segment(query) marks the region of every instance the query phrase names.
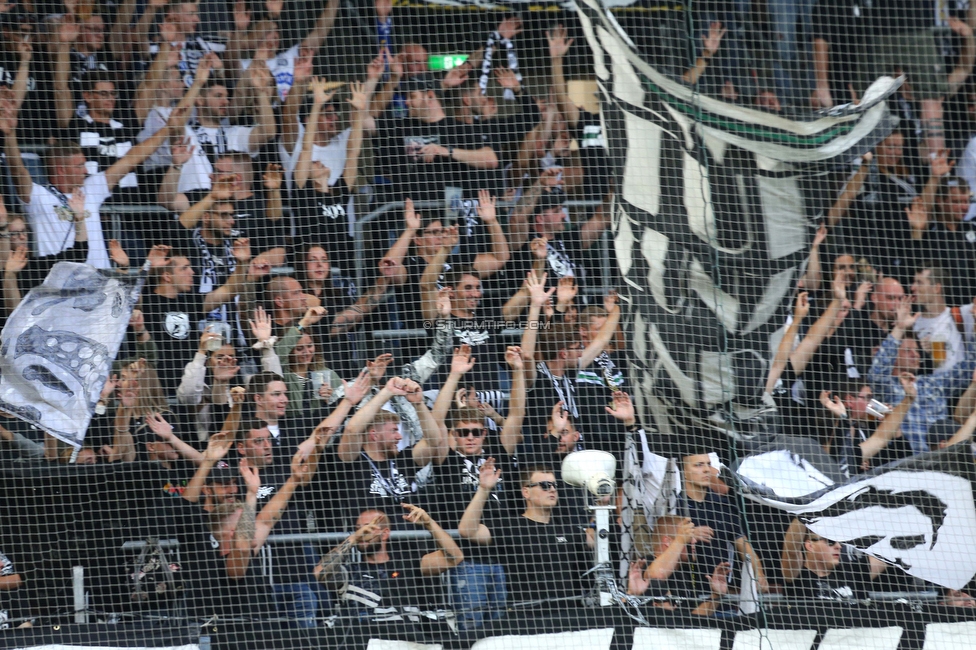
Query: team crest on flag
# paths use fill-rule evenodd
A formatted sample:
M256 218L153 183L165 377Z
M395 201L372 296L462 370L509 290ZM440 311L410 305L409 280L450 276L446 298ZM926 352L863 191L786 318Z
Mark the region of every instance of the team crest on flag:
M85 264L62 262L55 265L43 283L30 291L10 316L0 336L0 408L75 447L81 446L101 391L122 341L142 285L142 279L115 276Z

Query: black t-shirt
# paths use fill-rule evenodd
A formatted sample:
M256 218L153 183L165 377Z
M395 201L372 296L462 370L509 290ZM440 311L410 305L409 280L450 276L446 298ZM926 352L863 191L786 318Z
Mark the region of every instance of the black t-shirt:
M713 538L707 542L698 542L695 546L696 561L702 564L702 573L710 575L720 563L729 562L732 568L730 572L730 583L737 584L736 575L739 569L738 558L734 545L735 541L744 535L741 518L734 503L726 497L717 494L709 490L704 501L698 502L691 499L684 499L688 515L696 526L710 526L714 532Z
M451 315L451 322L454 328L453 337L453 347L458 348L463 345L470 346L472 355L478 359L475 367L465 375L465 381L479 390L493 390L497 385L499 364L504 363L505 341L501 335L501 329L496 324L503 321L500 313L488 313L484 316L478 315L472 318L461 318ZM450 369L446 362L433 372L425 386L429 388L439 388L445 382ZM428 330L431 340L437 333L433 327Z
M590 568L589 553L584 530L558 521L542 524L517 514L503 518L491 532L492 540L505 567L509 601L513 603L537 600L580 596L585 590L582 574ZM572 601L560 603L561 607L572 606Z
M478 489L480 469L489 456L496 458L496 467L502 468L502 478L496 486L484 507L481 522L491 529L498 518L508 511L509 494L518 484L518 473L512 468L512 464L500 447L496 450L483 453L479 456L468 457L454 450L450 451L443 464L435 468L435 479L431 488L427 490L427 500L429 511L437 522L445 529L456 529L465 510ZM472 543L462 539L457 541L465 554L465 561L480 563L496 563L495 547Z
M389 550L390 560L381 564L371 564L361 561L350 563L342 567L343 583L337 590L340 610L347 614L351 611L361 616L369 616L382 613L375 610L393 607L400 609L408 605L425 609L436 603L437 584L431 579L424 577L420 570L421 553L401 550Z
M605 409L612 401L613 391L627 391L621 363L616 354L602 352L589 366L577 372L575 381L576 397L580 415L579 422L589 449L596 449L615 454L619 458L623 450L623 423L607 413Z
M354 258L354 240L350 233L350 225L348 206L351 194L344 179L340 178L327 194L315 190L315 184L309 181L303 189L294 188L292 192L291 203L297 236L294 248L299 251L310 245L319 245L326 249L331 266L340 268L342 272L351 276L355 273Z
M842 549L841 562L828 577L819 577L804 566L796 579L787 585L787 596L793 599L812 600L851 601L864 598L870 589L870 563L868 557L864 555L854 558L848 558Z
M260 617L272 615L274 611L270 596L264 582L259 577L257 558L252 558L246 576L238 581L228 577L225 556L221 555L219 541L211 531L209 525L210 516L199 506L181 500L181 509L178 510L177 535L180 545L180 573L187 596L187 607L191 616L198 619L206 618L213 615L228 616Z
M489 180L485 172L464 164L456 162L447 157L439 157L429 164L417 155L422 146L431 144L468 150L476 150L485 146L483 139L474 127L449 118L433 123L422 122L409 117L387 130L386 151L382 158L389 162L385 175L393 180L396 196L409 197L416 201L445 201L445 187L449 186L461 188L464 197L473 198L479 189L488 186Z
M153 292L143 293L141 308L144 315L145 325L157 347L159 352L156 368L166 394L173 395L178 386L185 367L193 358L199 347L199 340L201 329L200 323L204 318L204 294L190 291L178 295L174 300Z
M411 254L404 258L403 264L407 274L407 281L395 288L397 308L399 317L407 329L422 327L423 317L421 306L420 280L428 265L425 259L411 250ZM468 245L466 234L467 229L459 229L460 240L458 253L450 255L444 265L443 272L438 276L437 288L442 290L446 285L445 275L453 269L465 269L470 268L477 253L481 252L476 244Z
M266 543L260 549L252 561L261 565L261 575L268 584L280 584L310 582L314 565L314 554L311 544L305 545L298 543ZM290 475L290 459L285 442L274 449L274 461L272 465L260 471L261 485L258 492L257 509L258 513L282 488ZM306 524L309 515L305 490L299 487L293 494L285 510L273 530L273 534L298 534L310 532Z
M844 241L854 248L858 256L865 256L874 267L887 275L893 275L905 284L910 282L913 271L911 260L914 248L911 236L911 228L905 212L917 195L914 177L880 173L872 166L865 184L841 230Z
M375 509L386 513L395 528L402 519L403 510L400 504L409 503L424 506L419 502L422 486L417 477L418 469L412 459L410 450L404 450L398 457L389 460L375 461L364 452L354 461L350 463L337 462L336 469L342 476L343 499L347 520L354 521L363 510Z
M266 198L263 191L245 199L235 200L235 229L242 232L239 236L249 238L253 256L273 248L285 247L288 224L287 219L283 217L277 220L272 220L267 217L266 206Z

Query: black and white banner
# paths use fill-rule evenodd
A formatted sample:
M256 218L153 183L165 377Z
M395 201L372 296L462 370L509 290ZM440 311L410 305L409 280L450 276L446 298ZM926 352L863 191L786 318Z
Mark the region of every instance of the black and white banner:
M55 265L42 284L29 292L10 316L0 335L0 408L75 447L81 446L96 404L126 331L133 307L138 299L144 277L118 277L85 264L61 262Z
M889 564L898 566L911 575L952 589L962 589L976 574L976 546L973 542L976 520L973 493L974 465L968 443L904 459L841 483L835 483L810 460L789 450L773 450L746 457L737 465L736 472L746 497L794 515L821 537L851 545Z

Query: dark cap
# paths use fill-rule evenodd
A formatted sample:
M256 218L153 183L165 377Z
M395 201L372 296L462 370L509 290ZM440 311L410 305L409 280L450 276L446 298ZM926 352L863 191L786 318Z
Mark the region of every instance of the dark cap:
M211 470L207 478L207 483L229 483L236 482L239 476L238 472L225 461L218 461Z
M564 205L567 199L565 192L559 188L555 188L550 191L542 193L536 204L536 214L540 214L546 211L556 209L561 209Z
M4 28L9 29L18 27L23 24L36 28L37 24L37 19L35 15L20 9L15 9L11 11L0 13L0 28Z
M417 91L424 92L438 89L438 85L434 76L428 72L405 80L400 82L400 90L404 93L416 92Z

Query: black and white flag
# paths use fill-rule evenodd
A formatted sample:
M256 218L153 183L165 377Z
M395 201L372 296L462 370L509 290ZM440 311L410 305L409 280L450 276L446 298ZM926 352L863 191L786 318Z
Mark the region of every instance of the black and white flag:
M34 425L62 441L76 447L81 447L95 407L127 328L133 307L138 299L145 274L135 277L117 277L86 264L60 262L54 266L43 283L30 291L10 316L0 336L0 409Z
M819 536L850 545L889 564L898 566L911 575L952 589L962 589L976 574L976 546L972 543L976 528L976 508L973 497L974 468L969 444L959 444L952 447L900 460L875 469L871 472L843 482L834 483L816 463L788 449L766 451L744 458L735 469L745 497L793 514Z

